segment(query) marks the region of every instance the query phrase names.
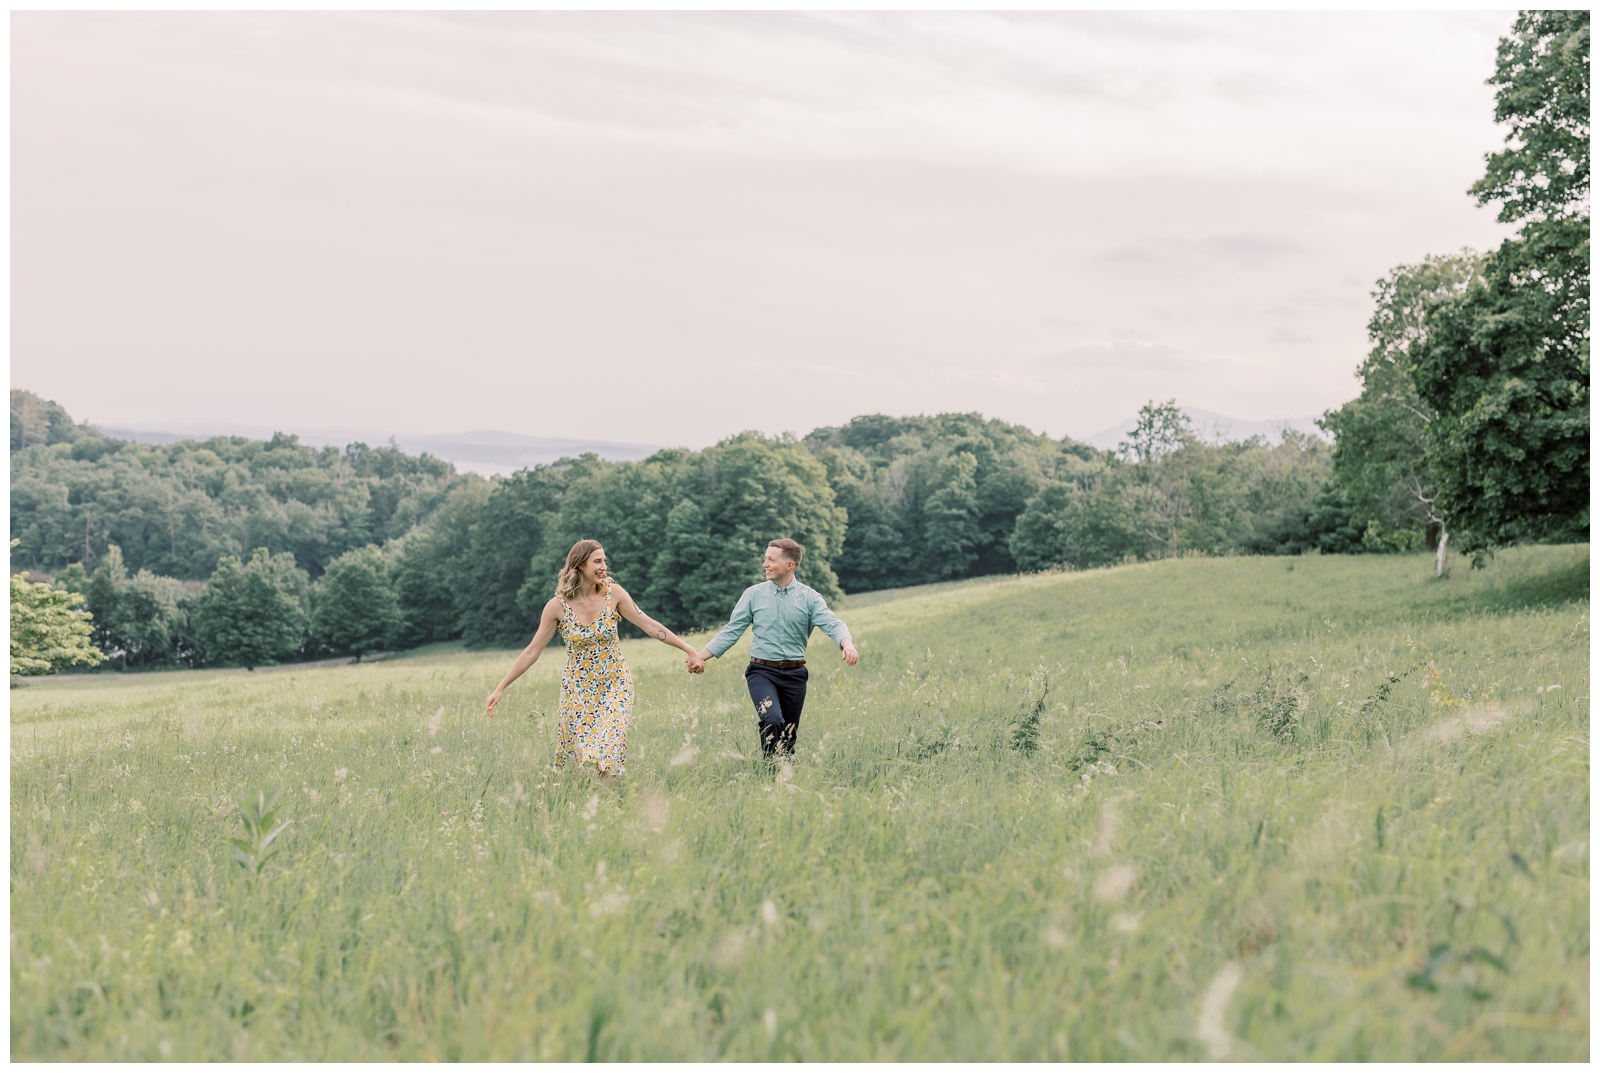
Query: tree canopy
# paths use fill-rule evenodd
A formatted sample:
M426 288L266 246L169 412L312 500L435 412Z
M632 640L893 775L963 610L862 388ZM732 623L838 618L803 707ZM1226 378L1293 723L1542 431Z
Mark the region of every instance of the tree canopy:
M1430 309L1427 334L1413 350L1416 394L1436 415L1427 425L1424 454L1438 488L1433 507L1458 535L1464 550L1487 549L1525 540L1587 540L1589 521L1589 25L1589 11L1524 11L1499 46L1495 73L1496 119L1508 126L1507 149L1489 155L1486 175L1471 189L1481 203L1501 201L1500 220L1523 225L1486 260L1480 282Z
M54 502L71 504L74 517L112 517L111 530L149 535L123 509L146 477L179 474L210 451L220 472L210 502L240 505L209 533L219 560L204 589L138 565L119 543L98 544L98 522L87 545L66 546L55 578L86 592L101 642L120 666L159 666L201 661L242 664L460 638L474 644L520 646L532 632L569 546L591 536L606 545L614 574L650 613L678 630L720 623L744 587L760 579L760 557L768 540L787 535L807 548L799 577L827 596L1026 569L1093 566L1200 550L1213 554L1350 549L1349 517L1318 499L1329 466L1326 444L1292 437L1279 445L1201 443L1171 402L1147 407L1125 453L1107 452L970 413L895 418L872 414L800 438L743 433L698 452L670 448L639 462L613 463L588 455L491 479L434 472L430 462L363 448L314 452L289 437L173 445L170 452L82 437L96 449L77 459L70 444L34 445L13 457L13 472L41 484L51 472L66 481ZM325 522L339 514L324 494L368 503L364 522L329 526L317 540L258 543L250 560L221 548L273 528L262 520L318 502ZM26 538L50 531L52 511L14 489L13 530ZM330 555L331 548L375 530L374 490L393 492L419 480L387 516L388 535ZM146 557L162 554L158 540L142 544Z
M385 648L394 643L403 626L402 612L390 576L390 569L380 549L374 544L345 553L331 562L314 590L311 632L315 640L339 653L349 653L358 657Z
M76 561L91 570L112 544L119 546L127 569L203 581L224 555L240 556L257 547L290 554L314 578L342 552L403 535L434 511L458 477L448 463L426 455L414 458L393 447L310 448L282 433L266 441L227 436L158 446L109 439L67 417L48 426L75 429L71 439L53 434L18 447L19 407L27 410L29 393L13 390L13 451L11 457L12 538L21 539L12 561L50 573Z
M1416 383L1416 348L1428 337L1428 319L1435 308L1464 294L1472 286L1481 284L1485 257L1465 249L1455 254L1430 256L1421 264L1400 266L1379 282L1373 294L1375 308L1367 329L1371 348L1358 373L1362 385L1359 397L1324 415L1321 425L1335 436L1332 471L1332 490L1364 528L1365 539L1403 549L1420 546L1428 539L1436 539L1441 517L1433 510L1439 486L1426 458L1427 430L1439 413L1419 396Z
M47 584L30 582L24 574L12 574L10 580L10 675L15 676L49 674L74 666L90 667L105 661L105 655L91 644L92 616L78 607L85 601L81 594L57 589Z
M257 548L247 563L233 556L222 556L194 610L195 632L209 662L253 668L295 656L303 645L307 624L308 582L288 552L273 555L264 548Z

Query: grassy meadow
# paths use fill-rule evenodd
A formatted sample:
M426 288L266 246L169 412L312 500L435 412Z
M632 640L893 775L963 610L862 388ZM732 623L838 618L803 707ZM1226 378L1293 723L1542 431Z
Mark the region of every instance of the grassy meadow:
M645 641L626 642L639 691L626 777L604 786L582 771L550 768L561 651L553 648L487 721L481 705L511 656L443 646L377 664L331 668L62 677L11 691L11 1043L13 1059L225 1059L1580 1060L1589 1056L1589 547L1521 548L1437 582L1426 557L1190 559L864 595L842 607L864 658L851 670L818 633L796 761L774 773L760 766L739 648L692 679L673 650ZM244 829L234 795L282 786L280 853L252 875L229 856Z

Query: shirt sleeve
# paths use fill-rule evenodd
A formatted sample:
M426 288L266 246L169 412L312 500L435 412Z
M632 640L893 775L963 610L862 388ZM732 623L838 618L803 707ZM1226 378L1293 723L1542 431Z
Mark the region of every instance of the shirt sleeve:
M812 625L820 629L831 639L842 647L844 641L850 639L849 629L830 609L821 595L813 592L813 604L811 614Z
M706 646L708 652L714 657L720 657L735 644L751 625L753 620L749 589L739 598L728 622L722 629Z

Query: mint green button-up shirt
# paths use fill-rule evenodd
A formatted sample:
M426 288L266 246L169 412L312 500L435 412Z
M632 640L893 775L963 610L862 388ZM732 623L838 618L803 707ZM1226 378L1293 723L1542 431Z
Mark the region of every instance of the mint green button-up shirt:
M750 655L755 658L777 661L804 660L811 629L819 628L840 646L850 637L848 629L827 606L823 597L810 587L794 580L783 589L768 580L744 590L727 624L706 646L713 657L720 657L737 642L746 630L754 627Z

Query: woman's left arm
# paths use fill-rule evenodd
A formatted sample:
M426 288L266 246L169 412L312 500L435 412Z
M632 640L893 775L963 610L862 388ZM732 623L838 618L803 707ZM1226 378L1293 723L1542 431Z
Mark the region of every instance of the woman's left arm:
M617 612L649 635L665 644L678 648L698 661L697 651L674 633L639 609L631 596L620 585L612 584L617 597Z

